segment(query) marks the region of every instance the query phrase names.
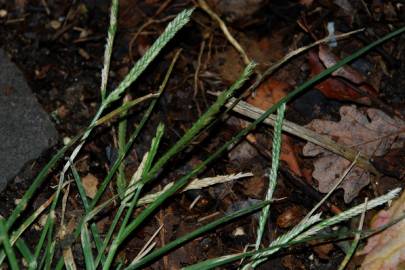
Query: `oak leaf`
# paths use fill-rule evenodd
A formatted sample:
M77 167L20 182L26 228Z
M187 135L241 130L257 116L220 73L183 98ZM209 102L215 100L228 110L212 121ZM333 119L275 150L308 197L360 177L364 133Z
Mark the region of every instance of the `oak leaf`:
M393 119L380 110L368 108L365 113L361 112L354 106L343 106L340 110L341 120L337 122L316 119L307 125L307 127L319 133L330 137L339 143L353 148L365 155L370 156L381 156L387 153L390 149L403 147L405 140L405 122L399 119ZM311 143L307 143L303 149L304 156L317 157L314 163L314 170L312 176L319 182L318 191L325 193L329 192L349 165L352 162ZM360 190L370 183L368 172L356 166L351 170L342 183L340 187L344 190L344 199L347 204L357 196Z

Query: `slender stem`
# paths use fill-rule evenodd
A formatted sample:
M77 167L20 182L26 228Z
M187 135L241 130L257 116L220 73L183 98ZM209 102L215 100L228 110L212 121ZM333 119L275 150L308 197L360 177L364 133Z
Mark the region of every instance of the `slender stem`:
M110 19L107 40L104 53L104 59L103 68L101 74L101 84L100 88L101 96L102 101L104 101L106 97L106 93L110 67L110 64L112 52L114 40L117 28L117 21L119 6L119 1L117 0L112 0L112 2L110 12Z
M4 248L6 255L7 255L10 267L13 270L18 270L19 268L17 261L17 259L13 249L10 243L10 240L8 236L7 228L5 220L1 216L0 221L0 245L2 244Z

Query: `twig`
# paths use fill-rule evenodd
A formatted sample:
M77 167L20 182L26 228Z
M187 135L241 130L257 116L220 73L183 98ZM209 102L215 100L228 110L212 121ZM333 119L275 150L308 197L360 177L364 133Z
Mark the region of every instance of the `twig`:
M259 74L255 82L239 97L235 101L232 106L228 107L227 112L233 109L233 108L239 101L248 96L256 89L272 74L279 68L283 65L289 61L294 57L320 44L329 42L331 39L330 35L326 37L313 43L306 46L301 47L291 52L286 55L280 60L271 66L263 73ZM335 36L334 38L337 40L343 39L360 32L364 31L364 28L360 29Z
M48 5L46 1L47 0L41 0L41 4L42 4L48 16L49 15L51 14L51 13Z
M356 151L346 146L336 142L324 135L321 135L309 129L296 124L290 121L285 120L283 125L282 130L288 133L315 144L324 148L351 161L354 161L357 154ZM257 119L264 111L243 101L239 101L239 103L232 110L236 112L252 119ZM379 173L375 168L369 161L369 157L361 153L357 160L356 165L366 170L378 175ZM273 114L263 121L269 125L274 126L276 118ZM226 107L230 108L236 99L232 98L226 105Z
M201 66L201 61L205 46L205 42L204 40L201 44L199 53L198 58L197 65L194 76L194 94L193 96L195 99L198 93L198 84L199 74Z
M210 17L218 23L225 36L232 45L240 54L242 58L245 65L248 65L251 61L242 47L232 35L229 31L226 25L222 19L209 7L205 0L198 0L198 4L200 8L204 10Z
M367 209L367 205L368 199L366 196L364 204L364 210L361 216L358 227L358 233L356 233L353 241L344 259L341 263L339 269L340 270L344 270L352 257L356 249L361 238L361 231L363 227L365 216L366 211Z
M154 15L155 18L157 16L165 10L172 1L173 0L167 0L162 4L161 4L159 8Z
M164 225L163 224L159 226L159 227L150 238L144 245L135 258L132 262L131 264L134 264L147 254L148 254L151 249L156 245L156 242L152 243L153 240L161 230L162 229Z

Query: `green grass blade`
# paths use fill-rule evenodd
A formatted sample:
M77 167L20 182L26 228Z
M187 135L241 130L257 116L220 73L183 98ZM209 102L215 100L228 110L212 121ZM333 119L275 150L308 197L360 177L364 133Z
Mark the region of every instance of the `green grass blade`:
M53 259L55 252L56 244L56 240L50 240L52 237L52 233L49 233L48 236L48 243L46 247L45 253L43 257L44 259L44 268L42 269L49 270L50 270L52 265Z
M84 187L82 183L82 180L76 169L73 164L71 164L71 168L72 174L78 190L79 195L82 201L86 214L87 214L90 209L89 204L86 193Z
M258 256L265 252L269 252L273 253L280 249L284 243L278 243L273 246L266 248L253 251L228 255L203 261L199 263L183 268L185 270L189 270L212 269L241 259L246 258L253 256ZM308 226L315 223L319 221L319 216L315 216L308 220Z
M150 150L145 154L143 159L134 175L131 179L130 186L124 192L122 195L123 199L111 225L109 229L106 237L104 240L102 248L97 257L95 265L97 267L100 260L100 257L104 252L108 244L121 216L126 208L129 208L123 222L120 225L120 229L118 235L120 234L122 230L126 225L129 219L140 194L141 188L140 186L135 186L136 183L145 172L150 169L151 165L156 154L162 137L164 133L164 124L159 124L157 128L156 136L152 140ZM132 200L129 204L127 203ZM136 193L133 192L136 190Z
M54 197L54 195L53 195L44 203L21 224L20 227L11 234L10 241L11 245L14 245L16 242L27 228L31 226L32 224L50 204L52 201ZM4 260L6 255L5 256L4 250L0 250L0 265L2 264Z
M38 260L40 254L44 243L45 243L46 238L47 234L47 230L49 229L49 222L46 222L46 223L41 233L39 240L36 245L34 252L35 261L36 260Z
M194 9L187 9L178 14L174 20L170 22L163 33L159 37L142 57L143 58L139 59L124 79L113 92L110 93L106 99L106 103L109 104L114 101L120 98L122 94L143 72L148 66L156 57L159 53L175 35L178 31L184 27L189 21Z
M101 84L100 89L101 97L102 101L104 101L106 96L107 85L109 74L112 51L114 40L117 28L117 21L119 6L119 1L117 0L112 0L110 12L110 20L109 24L107 40L104 53L104 57L103 68L101 74Z
M366 211L376 207L389 201L396 197L399 193L401 189L394 189L386 194L376 198L368 202L361 204L332 217L322 221L308 229L307 221L302 222L295 227L289 232L278 238L270 244L271 246L276 245L283 245L291 241L301 241L308 237L312 236L328 227L335 225L341 222L349 219ZM259 255L259 259L254 262L252 266L256 266L262 262L266 260L266 258L278 250L274 250L271 252L265 252ZM301 228L305 226L304 230Z
M126 115L127 115L127 111L123 111L120 116L121 118L118 125L118 149L119 155L124 155L125 148L126 142L127 124L127 120ZM121 163L118 169L117 177L116 182L117 190L119 194L123 194L126 188L127 184L125 173L125 162L121 162ZM128 102L126 97L125 95L123 102L123 107Z
M45 227L46 229L47 230L43 230L42 234L40 238L40 239L44 237L42 235L48 234L47 235L47 244L45 254L45 269L50 269L50 268L53 258L55 250L56 242L54 238L54 232L56 220L56 206L57 206L60 194L63 188L64 177L62 175L59 179L59 181L57 189L55 193L55 196L52 202L49 214L48 215Z
M8 235L6 223L4 219L0 217L0 245L2 245L4 249L8 259L9 265L11 269L12 270L18 270L19 268L16 256L14 252L13 248L10 243L10 241Z
M318 232L326 228L337 224L345 220L349 219L362 213L366 207L367 211L385 203L391 200L397 196L401 190L400 188L395 188L397 189L392 190L386 194L371 200L366 203L361 204L354 207L339 214L325 220L321 222L307 231L303 234L299 236L296 240L301 240L312 235L314 235Z
M230 140L224 144L215 152L188 174L179 180L170 188L166 192L160 196L142 212L139 215L134 221L129 224L127 229L125 230L123 240L127 237L158 207L168 198L178 191L182 187L187 184L188 180L196 175L204 169L206 165L216 159L232 145L233 145L243 138L254 129L259 124L283 104L286 103L309 87L323 79L346 64L352 61L376 46L399 34L403 33L405 31L405 27L400 29L389 34L382 38L359 50L350 56L347 57L337 63L333 66L325 70L298 87L278 102L265 112L257 119ZM152 171L155 175L159 169L154 170L155 166L161 168L160 159L147 175L151 178L146 177L145 181L152 179Z
M265 199L271 201L277 182L277 170L278 172L280 154L281 146L282 125L286 108L286 104L284 102L277 111L277 116L274 129L272 148L272 161L271 168L269 176L269 183L268 188ZM259 220L259 225L257 231L257 235L255 245L255 250L259 249L261 244L267 222L270 212L270 204L262 209L261 214ZM253 267L251 264L247 264L243 269L250 269Z
M94 209L96 206L98 201L101 197L106 187L107 187L117 170L119 165L123 160L125 156L119 156L115 162L107 175L101 184L97 192L95 198L91 202L90 209ZM148 120L158 100L157 98L152 100L147 110L142 118L140 123L132 134L127 143L125 149L125 155L132 146L135 140L141 131ZM159 86L158 96L160 96L164 90L168 81L175 64L179 56L180 56L181 50L178 50L175 55L170 66L162 84ZM78 226L73 235L77 238L80 234L81 226L87 217L86 217L80 221ZM63 259L59 259L56 269L61 269L63 266ZM111 200L104 205L107 205L113 201ZM99 207L100 210L102 207Z
M71 165L71 169L78 191L83 203L85 210L86 215L90 213L89 203L80 177L77 171L73 165ZM102 241L97 227L95 223L91 223L90 225L90 229L96 246L97 250L100 251L102 246ZM104 263L104 257L103 255L102 260Z
M154 178L162 167L175 155L181 151L188 146L191 141L211 122L218 113L227 100L232 96L233 96L236 90L240 89L253 72L256 65L253 62L246 67L237 81L228 89L222 93L218 96L216 101L210 107L193 125L163 156L159 159L150 171L145 177L142 181L144 184L148 182Z
M124 196L130 191L129 187L123 194L119 194L125 198L122 200L118 210L115 215L113 221L110 226L107 233L106 237L104 239L102 247L96 259L95 266L97 267L100 261L101 256L104 255L104 251L105 251L108 245L121 217L125 210L128 206L128 201L132 198L134 189L132 189L131 194L131 196ZM142 171L145 166L144 166L149 155L148 151L144 156L136 171L131 178L130 185L136 181L138 181L142 173ZM137 190L138 193L141 190ZM134 184L133 187L135 188ZM135 196L137 196L136 193Z
M85 260L86 270L92 270L96 269L95 267L95 263L92 251L91 245L91 241L87 224L84 224L81 234L81 242L83 251L83 255Z
M22 239L18 239L15 244L17 248L21 254L24 258L28 265L28 268L31 269L36 269L37 265L35 258L30 249L27 245Z
M127 143L123 152L124 156L119 156L115 162L107 175L100 186L96 194L94 199L92 200L90 208L93 209L102 195L105 189L108 185L119 166L123 160L126 154L132 146L135 140L139 134L143 129L144 126L148 120L158 100L157 98L152 100L147 110L142 118L140 123L130 137ZM162 83L159 88L158 95L159 96L162 94L167 84L175 64L180 56L181 50L178 50L175 55L168 70Z
M105 238L104 239L103 244L100 250L98 250L98 255L95 261L95 267L98 267L98 263L99 264L102 257L103 255L104 257L104 252L107 248L108 244L110 241L116 227L119 221L119 220L124 212L125 208L124 206L120 206L111 224L107 234Z
M95 126L101 125L107 122L116 117L121 116L119 115L126 111L139 104L150 99L155 99L159 97L161 95L158 93L151 93L127 102L122 104L121 106L101 117L95 122Z
M58 162L60 158L62 158L68 148L69 149L81 136L81 134L74 138L65 146L56 153L52 158L44 167L37 176L17 205L11 214L7 219L6 224L8 231L20 215L22 211L24 211L29 201L32 197L36 191L42 184L53 167Z
M108 269L111 264L117 250L119 246L120 238L122 234L125 229L139 198L142 187L142 184L138 186L136 182L135 183L136 192L132 199L131 196L127 196L127 193L125 193L125 197L122 202L124 205L131 199L128 209L124 219L121 224L120 228L115 240L112 243L104 265L103 269ZM154 159L157 153L160 142L162 137L164 133L164 124L159 124L157 128L156 135L152 140L150 149L148 154L145 155L146 157L143 168L137 168L143 170L141 175L145 175L149 170ZM128 189L133 189L131 185Z
M354 240L353 240L351 245L345 257L341 263L338 269L338 270L342 270L346 269L346 267L350 260L354 254L357 248L359 241L360 241L362 232L361 231L363 227L365 216L365 214L367 210L367 204L368 198L366 197L365 201L365 205L364 210L360 218L358 229L359 232L355 234Z
M174 36L189 20L194 8L189 10L186 10L177 15L175 19L168 25L163 33L154 43L150 48L133 67L117 88L110 93L101 104L92 120L88 128L81 138L81 142L73 151L69 158L70 163L73 162L83 146L85 141L88 137L106 108L110 106L112 102L118 100L125 91L142 73L164 47ZM64 176L70 165L67 161L60 175L60 182L63 181Z
M135 269L140 269L163 255L193 239L219 226L245 215L250 214L268 205L271 202L265 201L267 202L262 202L250 207L234 212L216 220L197 229L179 238L158 249L147 255L134 264L132 264L126 268L126 270Z
M285 103L280 106L277 112L277 116L275 124L274 132L273 136L272 157L272 164L270 173L269 178L269 185L265 200L271 201L276 186L277 180L277 173L279 165L279 161L281 146L282 125L285 111L286 107ZM262 209L259 221L259 225L257 233L257 237L255 245L255 250L259 249L263 236L265 227L269 216L270 204Z
M217 100L197 121L176 144L167 151L156 163L142 180L141 184L144 184L151 180L152 178L169 159L187 146L196 135L213 120L215 116L220 110L223 105L234 93L238 89L240 88L252 73L256 64L252 63L245 68L245 69L238 80L227 90L218 96ZM142 212L140 214L135 220L130 223L123 233L123 238L118 240L118 245L150 215L157 207L181 188L187 184L190 178L195 176L211 161L219 155L218 153L213 155L191 172L184 176L160 196Z

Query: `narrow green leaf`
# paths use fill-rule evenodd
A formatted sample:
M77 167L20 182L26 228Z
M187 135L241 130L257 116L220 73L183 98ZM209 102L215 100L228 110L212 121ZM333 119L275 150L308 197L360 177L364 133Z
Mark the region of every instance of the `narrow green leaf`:
M184 149L205 127L209 125L229 98L233 96L238 89L240 89L249 78L257 64L253 62L246 67L242 73L237 81L230 87L225 91L220 94L214 104L212 104L208 110L202 115L184 135L161 157L142 180L142 183L147 183L152 180L166 163L175 155Z
M158 249L147 255L135 263L129 266L124 270L136 269L140 269L165 254L189 241L198 237L205 233L226 223L234 220L242 216L249 214L258 210L268 205L271 202L267 201L266 202L262 202L250 207L234 212L216 220L197 229L179 238Z
M277 173L279 165L281 147L282 139L281 141L282 129L282 125L284 117L286 106L284 102L277 111L277 116L275 124L273 136L272 155L272 163L269 178L269 184L268 189L265 200L271 200L276 186L277 180ZM269 216L270 208L270 204L262 209L259 221L259 226L257 232L257 237L255 245L255 250L259 249L263 236L265 228Z
M113 92L110 93L106 99L106 103L109 104L118 99L119 99L122 94L143 72L156 57L159 53L175 35L181 29L188 23L193 12L194 8L185 10L178 14L174 20L170 22L163 33L159 37L142 57L142 58L137 61L128 74L124 79Z
M104 101L106 96L107 85L110 67L110 63L111 59L113 45L116 32L117 28L117 21L119 6L119 1L117 0L112 0L112 2L110 12L110 19L108 32L107 41L105 46L104 57L103 68L101 74L101 84L100 88L101 96L102 101Z
M35 258L30 249L27 245L22 239L18 239L15 244L17 248L21 254L24 258L28 265L28 268L31 269L36 269L37 265Z
M9 265L12 270L18 270L19 268L16 256L14 252L13 248L10 243L10 241L8 235L6 223L4 219L5 218L0 217L0 245L2 245L4 249L8 259Z
M91 246L91 242L89 232L87 225L88 224L84 224L81 234L81 241L86 268L88 270L92 270L96 269L93 255Z

